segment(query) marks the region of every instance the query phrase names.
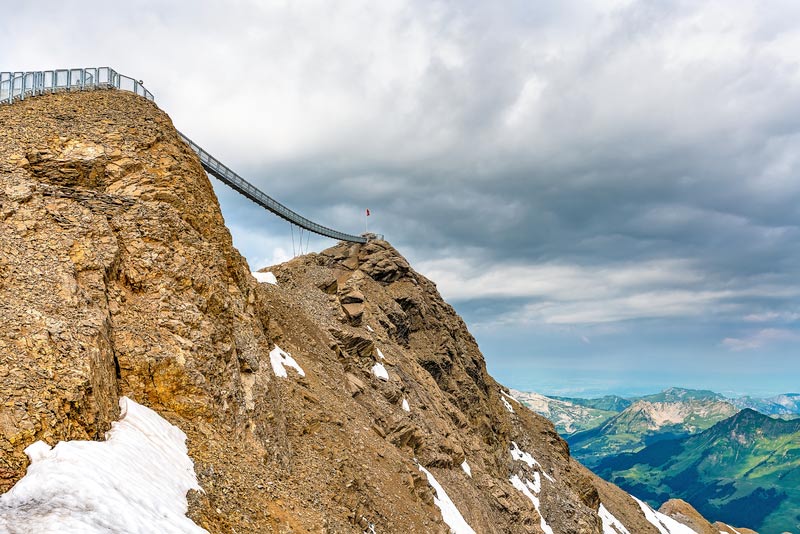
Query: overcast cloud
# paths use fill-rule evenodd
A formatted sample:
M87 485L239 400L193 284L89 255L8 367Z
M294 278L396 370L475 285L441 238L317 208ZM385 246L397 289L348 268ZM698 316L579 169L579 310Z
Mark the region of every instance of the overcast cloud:
M279 200L317 221L349 232L363 232L363 208L372 209L371 228L382 233L434 282L471 324L493 372L509 386L558 392L648 391L673 384L766 394L796 389L800 374L800 30L800 5L795 1L612 1L504 2L300 1L168 2L139 0L120 3L63 0L18 3L1 18L1 70L107 65L144 80L178 128ZM222 209L237 244L256 268L292 256L289 227L219 186ZM314 237L308 245L317 250L331 243Z

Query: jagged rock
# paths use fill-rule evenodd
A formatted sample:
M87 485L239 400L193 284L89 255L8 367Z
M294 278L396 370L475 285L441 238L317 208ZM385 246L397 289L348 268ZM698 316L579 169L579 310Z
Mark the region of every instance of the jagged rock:
M724 523L720 522L716 522L712 524L717 530L720 534L758 534L758 532L747 528L739 527L734 528ZM788 533L781 533L784 534L790 534Z
M366 386L364 382L357 377L351 373L346 373L347 385L347 389L351 396L355 397L357 395L363 392Z
M364 358L369 357L374 353L375 349L373 341L367 337L352 332L335 329L332 329L331 332L338 341L344 352L352 357L359 358Z
M359 269L378 282L392 283L398 280L410 272L410 267L403 257L396 253L389 244L384 241L375 240L368 243L359 250L358 260L357 264Z
M664 514L687 526L693 530L698 534L718 534L719 530L716 529L695 510L691 505L684 501L679 499L672 499L667 501L659 508L659 512Z

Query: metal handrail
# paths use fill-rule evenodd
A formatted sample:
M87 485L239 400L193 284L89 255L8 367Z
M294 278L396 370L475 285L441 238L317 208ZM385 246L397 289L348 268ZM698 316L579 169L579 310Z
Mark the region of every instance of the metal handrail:
M105 89L114 89L132 92L154 102L154 95L146 89L141 81L121 74L108 67L92 68L62 69L43 71L15 72L0 72L0 104L9 104L42 94L66 91ZM209 173L244 196L271 212L288 221L314 233L339 240L360 243L367 243L367 237L340 232L311 221L288 208L264 193L219 161L182 133L178 132L182 140L197 154L204 169Z

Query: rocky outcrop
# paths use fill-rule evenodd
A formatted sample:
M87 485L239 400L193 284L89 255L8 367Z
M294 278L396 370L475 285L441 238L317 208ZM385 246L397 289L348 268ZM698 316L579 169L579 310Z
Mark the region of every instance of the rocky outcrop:
M689 527L699 534L719 534L720 530L708 521L688 503L680 499L670 499L659 508L659 512L664 514Z
M117 415L117 400L122 394L152 408L188 434L188 446L203 493L191 494L190 517L210 532L448 532L423 465L438 481L476 532L543 532L543 518L557 532L602 533L598 510L601 502L634 533L656 534L632 499L575 462L551 423L520 405L488 374L477 344L453 309L442 300L433 283L412 270L407 261L385 241L338 246L272 268L279 284L258 284L231 242L210 183L193 153L180 141L167 116L148 101L115 90L45 96L0 108L0 447L0 492L22 477L28 464L22 449L36 440L100 439ZM276 376L270 354L277 344L304 372L288 367L285 377ZM512 483L513 477L536 488L536 503Z

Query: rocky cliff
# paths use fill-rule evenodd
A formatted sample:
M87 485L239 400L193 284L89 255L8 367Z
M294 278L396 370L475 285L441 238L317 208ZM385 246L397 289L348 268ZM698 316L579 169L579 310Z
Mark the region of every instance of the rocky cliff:
M659 534L636 501L615 486L602 482L574 460L551 423L520 405L487 374L482 355L462 320L439 296L435 284L420 275L387 242L338 246L273 268L278 284L258 283L232 244L210 184L196 157L179 139L168 117L151 102L116 90L44 96L0 108L0 493L24 476L29 461L22 450L35 441L100 440L118 415L118 397L125 395L153 409L185 432L202 492L191 493L189 517L211 532L450 532L442 517L442 488L469 526L479 533L517 532L603 533L601 510L622 522L630 533Z

